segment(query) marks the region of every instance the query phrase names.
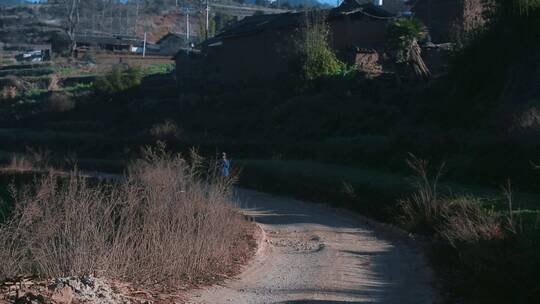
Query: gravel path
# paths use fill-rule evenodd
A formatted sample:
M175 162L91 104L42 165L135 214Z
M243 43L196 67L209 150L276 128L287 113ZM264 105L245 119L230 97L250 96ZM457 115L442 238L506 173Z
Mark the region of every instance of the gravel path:
M195 291L191 294L188 303L205 303L209 304L230 303L238 304L273 303L412 303L419 304L435 302L436 294L432 285L432 275L421 254L404 243L402 236L388 231L379 225L368 220L317 204L276 197L252 191L242 190L239 193L239 202L246 213L256 218L263 231L263 238L255 258L237 278L228 281L221 285Z

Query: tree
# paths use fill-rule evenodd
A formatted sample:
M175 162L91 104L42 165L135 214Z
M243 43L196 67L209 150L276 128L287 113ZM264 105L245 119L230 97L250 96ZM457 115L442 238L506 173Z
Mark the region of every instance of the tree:
M69 52L72 56L76 48L76 41L75 36L79 26L80 20L79 10L80 6L80 0L57 0L56 3L62 13L64 19L63 22L64 29L70 41Z
M302 44L300 47L301 71L303 80L312 80L323 77L336 75L345 70L345 64L338 59L328 43L329 31L330 31L327 23L325 14L321 11L314 11L310 12L306 12L306 18L303 34Z
M232 23L236 21L236 17L219 12L218 11L215 15L214 20L215 28L214 33L218 33L220 32L226 27Z

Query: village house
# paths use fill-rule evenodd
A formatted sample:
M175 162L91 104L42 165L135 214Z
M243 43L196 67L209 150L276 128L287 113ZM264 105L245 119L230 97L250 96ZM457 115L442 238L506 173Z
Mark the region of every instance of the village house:
M368 3L372 2L378 5L385 10L399 16L412 16L420 20L429 30L431 41L438 44L450 42L459 31L468 31L473 30L479 25L483 24L483 14L487 1L481 0L356 0L360 3Z
M166 56L172 56L176 54L180 49L190 47L190 45L196 43L199 37L193 36L188 37L183 33L176 33L170 32L165 35L156 42L156 44L159 48L159 54Z
M300 42L303 28L308 17L305 12L265 15L258 15L246 18L230 26L216 36L203 42L199 54L184 50L180 51L176 56L178 79L194 79L191 74L205 75L205 82L216 82L272 81L295 71L293 59ZM355 0L345 0L339 7L322 12L330 31L330 45L342 60L350 64L368 61L377 63L378 59L377 50L385 47L387 22L395 15L370 3L361 4ZM194 66L203 69L203 74L196 70Z
M227 27L222 32L199 45L200 51L193 52L190 48L181 50L175 57L179 82L185 79L196 79L195 74L204 78L204 82L271 82L297 71L294 60L300 45L302 31L306 28L308 12L289 12L284 14L259 15L248 17ZM388 43L386 35L389 21L400 16L417 18L427 26L429 33L428 40L437 44L449 43L456 27L466 28L471 23L471 16L477 16L482 14L472 12L469 4L478 0L370 0L344 0L339 7L321 11L325 21L329 27L329 44L340 60L350 65L356 65L359 70L371 75L383 73L383 54L387 52ZM444 71L444 65L439 63L445 61L448 53L448 48L441 49L429 43L430 47L425 49L428 67L432 66L437 70Z
M435 43L445 43L450 42L455 34L461 31L471 31L483 23L484 1L480 0L409 0L408 2L411 6L411 11L414 17L419 19L429 30L431 41Z
M75 38L76 44L78 49L101 51L108 51L112 52L116 51L123 52L135 52L143 46L143 40L139 38L126 36L102 35L76 35ZM66 33L56 33L51 39L51 48L53 53L62 55L67 53L69 49L70 40Z
M356 0L360 4L365 4L372 3L377 6L395 15L406 15L410 12L412 3L408 0Z

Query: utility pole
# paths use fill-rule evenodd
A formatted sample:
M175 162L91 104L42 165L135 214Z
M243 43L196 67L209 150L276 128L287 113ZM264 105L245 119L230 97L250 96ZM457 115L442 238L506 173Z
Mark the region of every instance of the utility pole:
M118 9L119 16L118 27L119 25L118 33L121 34L122 34L122 9L120 6Z
M186 39L189 43L190 34L189 31L190 33L189 22L189 11L186 11Z
M205 39L208 39L209 33L209 9L210 11L209 4L209 0L206 0L206 20L205 35Z
M144 33L143 49L143 55L142 55L144 59L146 53L146 49L147 35L146 30Z

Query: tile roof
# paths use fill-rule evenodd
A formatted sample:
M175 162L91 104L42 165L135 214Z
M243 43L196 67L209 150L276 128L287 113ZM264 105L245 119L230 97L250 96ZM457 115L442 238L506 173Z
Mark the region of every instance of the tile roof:
M280 14L256 15L245 18L227 27L219 34L203 42L202 45L207 46L222 40L229 38L249 35L260 32L264 30L272 29L291 28L298 27L302 24L305 17L305 12L289 12ZM395 17L396 15L389 12L370 3L360 3L359 0L345 0L339 7L327 10L329 19L336 18L344 15L355 14L363 14L369 17L386 19Z

